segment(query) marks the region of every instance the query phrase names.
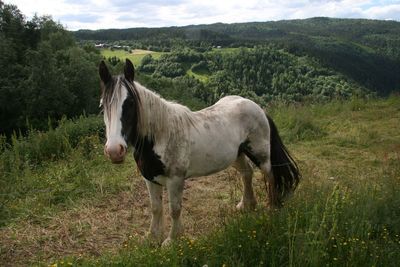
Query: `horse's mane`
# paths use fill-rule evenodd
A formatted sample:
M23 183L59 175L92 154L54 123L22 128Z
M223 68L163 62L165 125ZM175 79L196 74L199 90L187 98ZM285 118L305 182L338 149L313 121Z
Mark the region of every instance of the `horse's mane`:
M168 137L182 133L192 125L194 120L192 111L187 107L177 103L165 100L162 97L143 86L137 82L131 83L126 80L124 76L120 75L111 80L102 91L102 103L101 103L109 117L108 120L115 118L121 101L123 96L123 92L122 88L127 88L134 98L136 108L137 124L136 129L139 136L155 139L159 139L164 137Z
M137 82L134 82L134 88L140 100L140 110L138 119L139 125L139 134L142 136L152 137L156 139L177 134L188 129L190 125L193 125L194 119L192 111L187 107L177 103L165 100L159 95L151 91Z

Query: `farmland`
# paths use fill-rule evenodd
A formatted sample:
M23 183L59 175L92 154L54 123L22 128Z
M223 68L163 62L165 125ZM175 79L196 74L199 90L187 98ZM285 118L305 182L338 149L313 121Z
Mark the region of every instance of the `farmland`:
M106 58L112 57L116 57L122 60L124 60L127 58L131 60L134 65L135 66L139 66L143 57L149 54L156 59L160 57L162 53L161 52L157 52L145 50L137 49L133 50L130 52L123 50L119 50L101 49L101 55L105 57Z

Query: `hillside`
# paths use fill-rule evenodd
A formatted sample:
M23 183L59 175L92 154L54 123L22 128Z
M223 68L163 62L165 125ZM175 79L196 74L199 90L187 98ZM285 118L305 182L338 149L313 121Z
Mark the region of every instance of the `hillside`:
M48 264L56 262L62 266L70 264L96 266L125 265L172 266L220 266L257 265L340 266L392 266L400 260L400 198L398 192L400 188L400 97L392 97L386 100L356 100L315 105L280 105L268 107L267 111L275 120L284 141L298 162L303 176L300 186L293 196L279 212L265 210L265 190L260 175L256 172L255 189L259 201L258 212L241 214L235 211L235 205L241 197L241 186L238 174L232 169L211 176L191 179L187 182L184 197L183 219L187 230L185 238L169 249L155 248L143 241L149 222L149 204L145 184L138 173L131 156L124 165L113 165L103 156L103 123L99 117L81 118L75 121L64 121L59 128L43 133L31 132L27 138L14 139L11 147L1 144L0 167L0 265L17 264Z
M397 40L400 33L400 23L395 21L386 21L359 19L340 19L321 17L316 18L297 20L289 20L265 22L236 23L230 24L219 23L207 25L194 25L179 27L149 28L113 29L93 30L79 30L73 33L80 40L124 40L169 39L180 38L190 40L211 41L218 42L218 40L231 43L236 41L257 40L266 40L300 34L308 36L315 36L334 37L361 42L369 37L376 35L383 37L390 37Z
M203 49L208 46L238 47L243 46L251 47L258 45L274 44L298 56L307 55L313 58L327 68L338 72L355 81L362 86L374 91L381 95L386 95L395 90L400 90L400 23L395 21L387 21L356 19L338 19L321 17L301 20L287 20L283 21L225 24L220 23L208 25L194 25L182 27L149 28L113 29L95 31L81 30L74 32L75 37L81 41L90 40L115 41L141 48L148 48L160 51L169 51L183 42L186 46Z

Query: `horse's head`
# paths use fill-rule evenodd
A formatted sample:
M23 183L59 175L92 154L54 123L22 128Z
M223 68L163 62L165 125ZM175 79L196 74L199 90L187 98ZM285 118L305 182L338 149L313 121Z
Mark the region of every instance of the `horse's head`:
M101 87L102 93L101 102L104 112L104 120L106 127L106 136L107 140L104 149L105 155L108 156L113 163L123 163L127 150L128 144L136 143L137 135L137 130L139 106L140 102L137 92L134 85L134 67L130 60L126 59L124 74L120 75L112 76L103 60L99 66L99 73L101 80Z

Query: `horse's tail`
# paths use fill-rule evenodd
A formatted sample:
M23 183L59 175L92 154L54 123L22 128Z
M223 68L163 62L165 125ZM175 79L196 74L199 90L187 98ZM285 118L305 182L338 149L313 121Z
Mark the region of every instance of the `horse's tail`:
M269 193L271 204L276 206L280 206L285 198L289 196L296 188L300 180L301 176L299 169L295 161L289 153L287 149L283 143L279 135L278 130L275 124L271 118L267 115L268 120L270 128L270 157L273 176L273 180L269 182Z

